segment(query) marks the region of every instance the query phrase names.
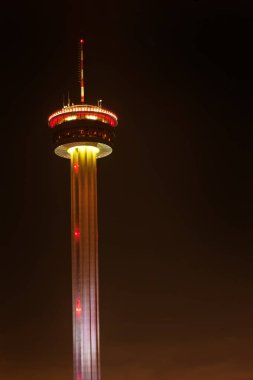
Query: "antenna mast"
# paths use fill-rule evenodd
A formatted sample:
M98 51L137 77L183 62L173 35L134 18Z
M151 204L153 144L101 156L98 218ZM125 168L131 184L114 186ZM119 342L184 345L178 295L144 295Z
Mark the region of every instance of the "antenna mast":
M80 49L81 65L81 78L80 82L81 86L81 103L84 104L84 48L83 50L84 40L82 39L80 39Z

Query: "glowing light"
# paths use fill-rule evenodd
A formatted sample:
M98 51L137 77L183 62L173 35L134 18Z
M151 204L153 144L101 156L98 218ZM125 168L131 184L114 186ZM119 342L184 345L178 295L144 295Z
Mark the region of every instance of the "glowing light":
M81 104L83 105L66 106L60 110L55 112L49 116L48 121L50 127L52 128L66 121L71 120L80 119L80 120L88 118L95 120L100 120L106 123L111 125L112 127L116 127L118 123L117 116L111 112L105 109L98 106L87 105ZM72 114L75 113L75 115Z
M87 119L96 120L99 118L97 116L91 115L86 115L85 118Z
M69 116L65 118L65 121L69 121L77 119L77 116L75 115L71 116Z
M76 239L79 239L80 237L80 232L78 228L76 228L74 234Z
M78 164L74 164L73 167L75 172L78 173L79 169L79 165Z
M84 43L84 40L82 39L80 39L80 43Z
M77 148L79 150L82 152L84 152L86 150L91 152L95 152L96 154L99 153L99 148L95 147L96 146L85 145L81 145L79 146L75 146L68 149L68 152L71 156Z
M82 311L80 299L77 299L76 302L76 311L77 315L80 315L81 311Z

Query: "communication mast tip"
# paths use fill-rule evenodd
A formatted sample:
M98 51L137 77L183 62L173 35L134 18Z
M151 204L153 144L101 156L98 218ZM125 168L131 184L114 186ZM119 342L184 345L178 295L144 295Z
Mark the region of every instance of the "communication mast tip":
M81 103L84 104L84 50L83 44L84 46L84 40L82 39L80 39L80 50L81 66L80 75L81 93Z

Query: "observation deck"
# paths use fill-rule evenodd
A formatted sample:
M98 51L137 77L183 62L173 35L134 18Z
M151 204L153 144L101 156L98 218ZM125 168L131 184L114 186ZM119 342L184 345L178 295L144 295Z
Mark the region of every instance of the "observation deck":
M48 119L48 125L53 131L53 141L56 155L66 158L70 158L69 149L74 146L81 146L86 145L94 146L98 148L97 158L104 157L111 153L114 145L115 133L115 128L118 124L118 120L116 115L110 111L99 106L83 104L66 106L50 115Z

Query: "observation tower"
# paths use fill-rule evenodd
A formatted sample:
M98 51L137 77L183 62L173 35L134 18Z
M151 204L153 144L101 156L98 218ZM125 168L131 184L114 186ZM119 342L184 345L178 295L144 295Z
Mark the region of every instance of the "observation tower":
M110 111L101 107L101 100L97 106L85 104L84 89L84 40L80 39L81 76L80 80L81 88L81 104L71 105L68 101L68 105L50 115L48 119L49 126L52 130L54 152L61 157L70 159L71 175L71 240L72 262L72 305L73 327L73 380L100 380L100 353L99 330L99 297L98 274L97 191L97 181L96 164L97 158L105 157L111 153L114 145L115 129L117 125L117 116Z

